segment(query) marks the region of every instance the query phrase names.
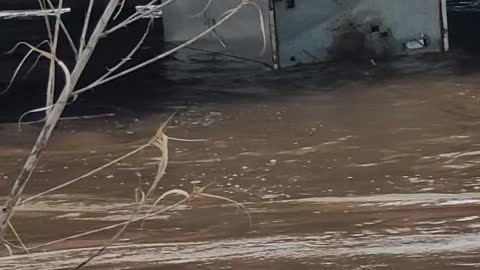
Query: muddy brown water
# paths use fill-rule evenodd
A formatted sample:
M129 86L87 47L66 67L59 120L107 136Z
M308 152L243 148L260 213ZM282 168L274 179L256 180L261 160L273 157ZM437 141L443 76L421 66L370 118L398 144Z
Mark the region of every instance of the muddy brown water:
M226 202L213 199L198 198L146 222L143 227L134 223L120 240L90 264L88 269L468 269L480 267L480 160L480 71L468 69L456 58L427 59L406 58L390 63L341 67L310 66L279 72L264 71L246 72L234 68L219 75L221 68L202 65L194 73L187 64L166 74L173 82L168 96L156 96L130 106L128 111L114 116L61 122L26 191L27 197L74 178L129 151L145 142L174 110L178 111L167 132L170 136L191 139L207 139L206 142L170 142L170 162L167 173L156 194L172 189L192 190L194 186L208 186L207 192L244 203L251 212L253 224L249 226L248 217ZM12 223L29 248L57 239L129 219L136 187L148 188L153 178L158 152L152 147L78 183L19 207ZM0 250L0 269L70 269L96 251L115 231L111 230L35 249L28 255L14 248L15 256L7 256L7 250ZM15 124L1 124L0 129L0 192L4 199L40 128L39 124L23 125L20 132ZM179 197L171 197L160 205L165 206L175 203ZM204 75L213 69L220 70L216 77ZM6 238L15 243L13 234Z

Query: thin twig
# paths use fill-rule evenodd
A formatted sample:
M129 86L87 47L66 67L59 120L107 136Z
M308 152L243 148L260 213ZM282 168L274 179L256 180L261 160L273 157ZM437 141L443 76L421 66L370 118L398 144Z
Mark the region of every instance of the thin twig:
M130 220L107 226L96 229L89 231L77 234L67 237L39 245L31 247L30 250L35 250L44 247L74 239L101 232L117 228L126 225L124 224L134 223L142 221L146 218L150 218L171 210L183 204L188 201L191 197L180 200L176 203L172 205L152 213L146 217L137 217L130 221Z
M14 213L18 202L23 192L31 177L31 175L39 160L42 153L46 146L51 134L64 110L69 98L89 60L105 28L113 13L115 6L119 0L111 0L108 4L93 33L86 48L80 58L71 74L66 66L55 56L35 48L36 51L48 58L55 59L64 72L66 79L65 86L60 95L55 106L52 110L34 146L32 151L19 175L16 180L5 205L0 215L0 239L3 238L7 225Z
M182 142L205 142L209 140L205 139L185 139L172 137L168 136L169 140L177 141Z
M126 231L128 227L135 219L138 214L142 209L146 202L148 198L156 189L159 182L165 174L168 163L168 138L163 132L164 129L162 127L158 129L156 135L151 139L150 143L156 146L160 149L162 154L162 158L159 163L156 175L154 181L146 194L142 196L143 200L141 201L139 205L132 213L127 223L125 223L115 235L96 252L87 259L77 266L74 270L80 269L87 264L96 257L98 256L104 251L111 245L119 239L122 234Z
M27 44L31 51L49 59L54 67L50 69L48 90L54 90L55 74L56 65L60 66L65 76L65 84L56 103L53 103L53 97L47 101L47 107L35 110L52 109L48 115L44 126L20 174L16 180L10 195L0 216L0 241L4 237L6 225L10 226L23 248L28 252L35 249L111 229L120 228L113 237L88 258L74 269L80 269L118 240L132 223L145 221L161 213L171 210L196 196L223 200L235 204L237 208L245 210L249 217L249 221L251 225L251 214L244 205L224 197L205 193L203 188L193 191L191 195L185 191L177 189L168 191L160 195L152 204L148 204L149 200L157 189L159 183L165 174L169 162L168 143L170 139L185 142L197 142L206 140L193 140L168 137L165 133L166 127L173 115L158 130L154 137L147 143L122 156L83 175L36 195L21 201L21 197L25 188L56 125L61 118L62 113L72 96L76 98L81 93L95 87L131 73L157 61L179 50L188 46L217 28L233 16L244 6L248 4L254 4L260 13L261 28L264 39L264 49L266 48L265 33L262 11L258 5L250 0L243 0L234 8L225 12L218 22L190 40L166 52L117 74L113 74L130 60L141 47L149 32L154 19L150 20L143 36L129 54L105 74L87 87L74 91L77 84L100 38L151 14L174 0L168 0L145 12L138 11L119 24L105 32L107 24L118 16L124 7L126 0L110 0L85 46L91 14L93 7L93 0L90 0L80 40L79 52L74 52L78 59L72 73L56 55L61 28L69 39L69 34L61 19L60 12L64 0L59 0L54 33L50 29L50 52L46 52ZM19 203L26 203L49 193L53 192L77 182L126 158L144 149L149 146L156 146L160 151L162 156L158 160L158 168L153 182L148 191L144 192L140 189L135 192L136 201L135 208L127 221L100 228L53 241L27 249L14 229L10 221ZM153 211L162 200L171 195L181 195L183 199L174 204L157 211ZM46 5L45 0L38 0L43 9ZM143 207L149 207L149 211L144 215ZM210 0L202 12L206 11L211 4ZM3 242L12 254L10 246L7 242ZM51 26L46 18L47 28ZM151 5L160 0L152 0ZM50 5L52 1L46 0ZM119 7L115 15L116 7Z
M78 120L91 119L107 117L112 117L116 115L115 113L105 113L105 114L85 115L78 116L62 117L58 120L60 121L71 120ZM23 122L18 122L15 124L19 125L19 129L21 132L21 125L23 125L39 123L45 122L46 120L45 118L41 118L43 119L33 121ZM10 125L15 123L1 123L0 126L3 125ZM39 109L43 109L45 108L41 108Z
M88 177L117 163L124 159L129 157L141 151L151 145L149 144L151 143L147 143L124 155L95 169L76 178L50 189L33 196L21 201L22 204L24 204L45 195L58 190L66 187L79 181Z
M60 20L60 26L66 37L72 51L74 55L78 55L78 51L72 38L71 35L66 27L63 22L63 20Z
M202 196L204 197L225 200L236 205L236 206L246 210L249 216L249 221L251 225L251 218L250 213L246 207L242 204L224 197L204 193L205 187L196 190L188 197L184 198L172 205L150 213L142 217L136 217L123 222L120 222L115 224L102 227L92 230L73 235L59 239L35 246L31 247L30 250L36 250L48 246L79 238L97 233L102 232L124 226L128 224L139 222L141 221L144 222L149 219L158 215L176 208L181 205L182 205L196 196ZM184 196L184 193L180 194L177 192L171 192L170 196L171 195L180 195ZM169 191L165 193L170 193Z
M35 113L41 112L45 112L50 110L53 109L54 105L48 105L50 106L46 106L39 108L30 110L24 113L20 116L18 121L17 123L19 131L23 130L21 128L23 118L30 114ZM46 118L43 118L42 121L45 121Z
M260 27L262 38L262 48L259 55L261 55L260 56L265 54L267 46L267 38L265 24L262 10L259 5L255 2L250 1L245 5L247 5L249 4L254 6L258 12L259 13Z
M30 49L26 55L23 58L15 70L14 73L11 78L8 85L7 86L0 94L1 95L5 93L10 89L18 74L21 69L26 61L29 57L34 51L33 49ZM22 43L18 43L9 51L8 50L7 54L13 53ZM38 48L42 46L44 44L48 43L48 41L43 41L36 46Z
M9 253L9 256L13 256L13 251L10 246L10 245L5 242L7 241L3 241L2 244L5 246Z
M19 203L24 204L33 200L50 193L66 187L75 183L92 175L121 161L122 160L127 158L135 154L156 143L160 135L161 136L167 136L163 134L163 130L165 127L175 114L174 113L165 121L158 130L154 137L151 138L148 143L140 146L126 154L119 157L114 160L109 162L74 179L68 181L55 187L23 200ZM165 149L162 149L162 153L166 153L163 150ZM168 148L166 152L168 155Z
M143 13L139 10L118 24L103 33L103 37L107 36L120 29L124 28L140 19L145 18L157 11L162 9L165 6L169 4L175 0L168 0ZM154 0L150 2L145 6L151 6L157 3L160 0Z
M116 14L113 16L113 20L116 20L118 17L122 12L125 5L126 0L121 0L120 5L119 3L119 7Z
M246 206L241 203L235 201L231 199L224 197L201 192L197 195L201 197L212 198L222 200L229 202L233 204L239 209L243 209L248 217L249 221L249 226L252 226L252 217L250 212Z
M11 247L15 248L19 250L23 250L22 251L24 250L23 247L20 246L12 243L13 242L8 241L4 239L3 242L7 244Z
M67 39L68 42L75 56L76 55L78 54L78 51L68 30L64 24L62 18L61 20L61 16L62 14L60 13L58 17L56 16L59 20L59 24L62 31ZM56 9L51 1L52 0L46 0L51 9ZM60 9L59 12L61 12L62 11Z
M85 42L88 30L89 27L91 14L93 9L94 1L95 0L90 0L89 5L87 9L83 26L81 37L80 39L79 52L77 58L82 53L85 46Z
M98 80L89 85L79 90L74 91L72 94L74 95L78 95L98 86L124 76L128 74L143 68L168 56L176 52L181 49L190 45L209 33L216 28L224 23L239 11L242 6L245 5L243 1L239 6L226 12L224 17L214 25L210 27L204 31L193 38L174 48L166 52L148 60L142 63L128 69L122 72L108 78L102 80Z
M30 179L31 175L50 136L71 94L72 89L70 72L65 64L54 55L36 48L27 43L21 43L50 60L55 60L63 72L65 77L65 85L56 104L46 122L23 168L16 180L8 198L2 211L0 214L0 239L2 239L8 226L8 223L13 215L16 207L24 190Z
M54 101L55 88L56 76L56 65L55 60L50 60L50 69L48 82L46 96L46 115L47 117L53 107ZM60 27L60 22L61 10L63 7L63 0L59 0L58 7L55 13L56 20L55 25L53 36L53 40L50 44L50 51L52 55L56 55L57 51L59 35ZM47 0L48 3L51 4L50 0Z
M41 55L38 55L36 58L36 59L32 65L28 70L23 77L23 79L27 79L30 74L34 69L37 65L41 58L42 58Z
M10 224L8 224L15 237L17 238L17 240L20 244L23 249L26 253L30 253L29 249L27 248L21 239L11 222L8 223Z
M212 0L208 0L207 4L204 7L200 12L192 16L193 17L197 17L202 15L207 11L210 6L212 2Z
M151 205L150 206L151 209L148 212L144 217L143 222L142 220L141 226L143 229L144 225L144 224L147 218L153 211L154 207L156 207L158 204L159 203L167 197L171 195L177 195L185 197L187 200L191 195L186 192L186 191L179 189L174 189L164 193Z
M108 69L108 71L101 77L97 80L102 80L106 78L112 74L120 68L125 64L132 59L132 57L136 54L143 44L150 31L151 27L153 23L153 19L150 19L145 31L143 35L139 41L136 45L127 56L122 59L117 65L112 68Z
M49 20L48 15L46 12L43 17L44 17L44 19L50 44L54 43L53 42L53 35L51 30L51 26ZM47 10L45 0L38 0L39 5L42 10Z

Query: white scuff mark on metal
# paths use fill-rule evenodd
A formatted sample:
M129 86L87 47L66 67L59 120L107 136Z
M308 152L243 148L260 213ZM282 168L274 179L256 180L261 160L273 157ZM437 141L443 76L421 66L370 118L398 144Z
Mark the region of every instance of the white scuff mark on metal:
M12 19L29 17L48 16L55 16L57 11L56 9L50 9L46 10L10 10L0 11L0 19ZM71 8L63 8L60 10L60 14L63 14L71 12Z
M428 46L428 42L426 36L422 34L419 39L411 40L404 43L405 48L409 50L415 50L422 49Z

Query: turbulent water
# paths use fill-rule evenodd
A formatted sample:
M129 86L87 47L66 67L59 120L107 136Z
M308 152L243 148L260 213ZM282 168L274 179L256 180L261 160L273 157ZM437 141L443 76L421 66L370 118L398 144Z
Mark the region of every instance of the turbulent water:
M246 214L227 202L211 198L196 198L143 224L133 224L120 240L90 264L90 269L420 269L468 269L480 266L477 255L480 250L480 177L478 173L480 150L480 79L478 70L454 56L405 58L390 63L319 65L274 72L236 62L211 64L212 58L197 58L194 63L167 62L161 74L163 82L150 84L149 98L129 96L111 108L105 102L102 113L112 113L96 118L61 121L26 193L27 197L74 178L129 151L147 141L172 112L178 111L166 132L170 136L189 139L207 139L203 142L169 142L170 161L167 173L156 194L172 189L184 189L189 192L195 187L208 185L207 192L244 203L251 213L252 224ZM14 256L9 256L6 249L1 250L0 269L70 269L93 253L116 232L111 230L44 246L48 242L74 234L128 220L135 201L135 187L147 189L152 182L159 154L152 147L74 185L20 206L13 224L27 246L32 249L31 255L14 248ZM0 125L0 193L6 195L41 126L37 124L23 125L21 130L14 123ZM145 85L134 83L108 91L139 94ZM83 116L102 101L83 102ZM171 197L158 207L174 204L179 197ZM7 240L17 243L13 235L9 233Z
M459 11L461 12L464 11L476 11L474 12L480 11L480 1L476 0L447 0L447 5L450 11Z

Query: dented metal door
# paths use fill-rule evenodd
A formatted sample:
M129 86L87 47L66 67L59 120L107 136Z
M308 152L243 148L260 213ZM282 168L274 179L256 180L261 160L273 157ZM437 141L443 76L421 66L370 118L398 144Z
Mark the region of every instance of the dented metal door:
M278 50L280 66L284 67L302 63L322 62L326 61L358 58L371 59L381 58L393 55L443 51L445 42L444 38L441 13L443 0L340 0L276 0L275 5L275 12L278 43Z

